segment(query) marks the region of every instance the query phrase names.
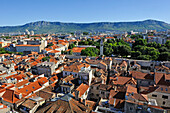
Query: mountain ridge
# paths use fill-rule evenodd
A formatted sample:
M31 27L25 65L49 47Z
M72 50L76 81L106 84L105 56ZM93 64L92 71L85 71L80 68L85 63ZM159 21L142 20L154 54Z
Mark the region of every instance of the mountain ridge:
M161 30L165 30L170 29L170 24L166 23L165 22L156 20L148 19L149 20L140 21L122 22L99 22L83 23L65 22L57 22L43 21L39 21L27 23L23 25L13 26L0 26L0 33L15 32L24 32L26 29L35 31L35 33L47 33L52 32L50 33L65 32L83 31L121 31L142 30L148 29Z

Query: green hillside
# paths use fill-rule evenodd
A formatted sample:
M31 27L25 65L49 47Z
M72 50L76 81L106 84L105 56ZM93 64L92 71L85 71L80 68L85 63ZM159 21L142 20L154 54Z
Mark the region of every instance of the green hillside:
M41 21L29 23L21 26L8 26L0 27L0 33L17 32L24 32L27 28L29 31L32 30L36 33L57 33L62 32L62 33L66 32L83 31L110 31L114 30L121 31L141 30L149 29L160 30L165 30L170 29L170 24L165 23L165 22L154 20L145 20L145 21L127 22L107 22L89 23L69 23L55 22L51 22Z

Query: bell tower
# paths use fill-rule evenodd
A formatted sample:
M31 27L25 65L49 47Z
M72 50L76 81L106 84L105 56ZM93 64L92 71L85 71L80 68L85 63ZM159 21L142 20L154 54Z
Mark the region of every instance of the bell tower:
M100 56L103 56L103 38L101 38L100 45Z

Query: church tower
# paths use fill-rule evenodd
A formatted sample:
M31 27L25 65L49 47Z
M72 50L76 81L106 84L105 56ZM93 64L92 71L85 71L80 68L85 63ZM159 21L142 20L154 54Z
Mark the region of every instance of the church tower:
M100 56L103 56L103 38L101 38L100 45Z

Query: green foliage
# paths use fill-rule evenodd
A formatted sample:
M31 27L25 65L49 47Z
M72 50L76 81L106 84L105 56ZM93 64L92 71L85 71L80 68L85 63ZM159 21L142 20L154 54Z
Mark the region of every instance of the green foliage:
M3 48L0 48L0 54L7 54L5 53L11 54L15 52L7 51Z
M109 56L111 56L113 54L122 55L120 56L125 56L130 55L130 51L131 49L129 44L125 42L123 41L125 40L120 39L122 40L116 40L110 39L112 40L106 40L108 41L104 43L104 55Z
M141 55L137 57L137 59L142 60L150 60L151 58L151 56L149 55Z
M160 48L161 46L161 44L157 44L156 42L150 42L152 43L147 43L148 48L149 47Z
M23 52L18 52L19 55L23 55Z
M87 47L89 48L84 49L81 51L81 55L90 56L98 56L99 54L99 49L91 47Z
M69 55L72 55L73 53L73 51L71 49L69 52Z
M71 49L75 47L75 44L70 44L68 48Z
M170 61L170 52L164 52L160 53L158 60L163 61Z
M100 47L100 42L96 42L93 40L87 39L87 41L82 41L78 42L78 45L90 45L97 46L95 47L99 49Z
M62 49L61 54L67 54L67 51L63 51Z
M159 52L161 53L162 52L168 52L169 51L166 47L162 46L164 47L159 48Z
M47 48L54 45L55 44L49 44L48 43Z
M1 36L1 38L6 39L10 39L12 37L6 36Z
M132 58L136 58L142 54L140 51L131 51L131 56Z
M74 35L74 33L72 32L69 34Z
M168 43L167 41L165 45L157 44L156 42L148 43L147 44L146 40L138 38L138 39L135 40L135 42L132 47L133 52L131 52L132 58L134 58L143 60L147 59L145 60L164 60L159 57L163 55L160 53L164 52L168 52L169 51L168 47L169 41ZM136 55L134 51L139 51L142 53L138 56ZM149 58L146 58L147 57Z
M135 40L135 43L133 43L133 47L137 46L138 45L145 46L147 43L147 41L141 38L139 38Z
M83 32L83 35L88 35L90 33L86 32Z
M113 52L112 43L104 43L104 50L103 48L104 52L103 50L104 55L109 56L113 54Z
M118 51L121 56L126 56L126 57L131 54L131 48L130 47L125 45L121 45L121 47L119 44L118 49Z
M51 58L48 56L43 58L42 57L43 62L49 60Z
M169 50L170 48L170 40L167 40L165 44L165 48L166 46Z
M131 55L131 58L135 59L146 60L169 60L168 55L169 55L168 52L170 52L170 41L168 41L163 45L155 43L157 42L147 43L147 41L141 38L143 36L138 35L134 35L135 39L136 39L134 44L132 45L132 49L129 44L125 42L121 39L111 40L107 40L107 42L104 42L104 55L109 56L113 55L111 54L117 55L121 55L123 57L128 57L126 56ZM95 41L89 39L86 41L81 41L80 40L79 45L93 45L97 47L99 50L100 46L100 40L97 42L93 42ZM82 55L92 56L96 56L94 54L90 52L86 52L84 49L82 52ZM162 58L162 56L167 56L166 58Z
M115 43L115 40L113 39L109 40L107 40L107 43Z
M74 44L77 45L77 41L75 41Z
M143 38L143 36L139 34L137 36L136 34L134 35L129 36L133 39Z

